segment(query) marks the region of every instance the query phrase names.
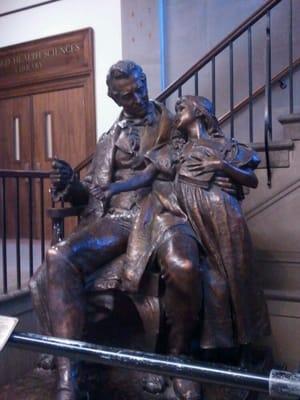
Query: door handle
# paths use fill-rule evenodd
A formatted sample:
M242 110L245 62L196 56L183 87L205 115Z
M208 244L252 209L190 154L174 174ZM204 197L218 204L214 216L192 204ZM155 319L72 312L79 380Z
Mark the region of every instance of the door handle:
M53 127L53 116L51 112L46 112L45 115L45 137L46 147L45 145L46 153L46 159L48 159L48 160L53 158L53 131L52 133Z

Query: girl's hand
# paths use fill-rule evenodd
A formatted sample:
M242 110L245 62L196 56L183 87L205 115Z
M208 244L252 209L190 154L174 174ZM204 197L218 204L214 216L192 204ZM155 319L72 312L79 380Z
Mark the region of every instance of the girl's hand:
M196 175L205 172L210 172L223 170L224 164L223 165L223 160L219 158L216 154L216 153L209 149L205 149L205 153L206 157L204 158L201 156L193 155L189 156L191 161L186 164L188 169L192 172L196 172Z

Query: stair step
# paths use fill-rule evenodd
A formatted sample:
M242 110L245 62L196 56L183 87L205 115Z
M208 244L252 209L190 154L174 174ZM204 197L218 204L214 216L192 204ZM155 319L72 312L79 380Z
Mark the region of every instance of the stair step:
M284 137L287 139L300 140L300 113L292 113L294 114L289 114L283 115L278 117L278 121L282 124Z
M293 150L294 147L294 143L292 139L286 139L282 140L274 141L269 142L269 150L272 151L289 150ZM258 152L264 152L265 150L265 144L262 142L254 142L256 143L251 143L248 145Z
M289 139L283 139L285 140L273 141L269 143L269 148L270 164L271 168L287 168L290 166L289 153L294 148L294 144L293 140ZM260 169L266 168L265 144L261 142L256 142L258 143L253 143L248 145L259 153L261 160L261 162L258 167Z

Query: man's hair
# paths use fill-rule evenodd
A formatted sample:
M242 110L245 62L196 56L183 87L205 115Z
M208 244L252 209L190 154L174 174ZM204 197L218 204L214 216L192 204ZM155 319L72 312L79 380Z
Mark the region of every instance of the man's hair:
M137 78L141 81L147 86L146 76L142 69L139 65L134 62L130 60L121 60L116 63L110 67L106 79L106 83L108 87L108 95L113 98L117 95L112 89L112 81L120 79L127 79L131 77Z

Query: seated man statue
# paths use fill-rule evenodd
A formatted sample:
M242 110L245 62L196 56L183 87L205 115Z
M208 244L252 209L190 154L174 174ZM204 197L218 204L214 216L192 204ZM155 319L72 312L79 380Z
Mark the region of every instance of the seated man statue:
M48 250L43 268L47 268L47 309L51 328L50 333L55 336L72 339L81 339L84 327L86 310L84 291L84 282L94 272L126 251L128 238L141 201L151 192L151 186L118 194L112 198L107 208L95 193L95 188L107 187L111 183L129 179L145 167L144 155L153 148L170 140L173 128L172 116L163 105L149 100L147 90L146 77L140 66L131 61L120 61L110 68L107 77L108 95L122 108L122 112L110 130L99 139L89 173L82 182L77 179L72 169L67 163L57 160L53 162L54 171L51 177L55 199L69 201L74 205L84 205L83 217L80 224L71 235ZM165 289L165 311L170 328L167 342L167 353L176 355L186 354L188 345L198 320L201 300L201 288L199 267L202 255L199 244L184 214L178 212L161 219L155 235L155 243L148 243L163 274ZM57 400L75 400L77 395L76 383L72 380L72 361L63 357L57 357ZM200 399L200 390L196 383L174 378L173 383L175 392L179 399ZM163 182L166 192L171 182ZM137 240L135 252L139 253L139 244ZM30 287L34 288L35 276Z

